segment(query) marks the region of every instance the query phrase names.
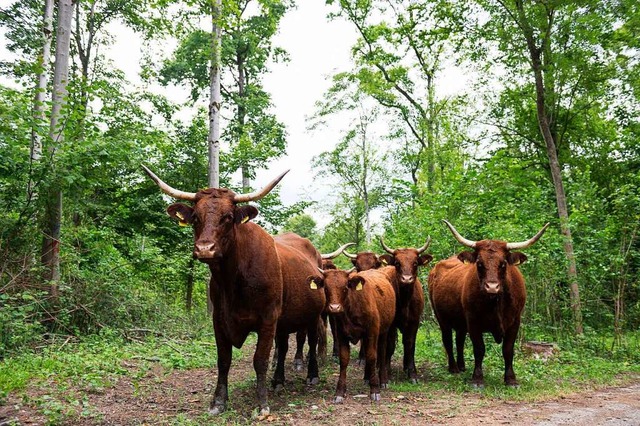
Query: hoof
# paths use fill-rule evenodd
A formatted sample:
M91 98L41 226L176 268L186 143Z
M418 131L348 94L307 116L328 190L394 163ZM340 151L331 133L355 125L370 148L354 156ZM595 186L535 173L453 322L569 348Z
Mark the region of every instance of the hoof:
M226 410L224 405L215 405L208 410L208 414L211 415L215 416L219 415Z
M316 385L319 383L319 378L317 377L313 377L315 378L307 378L307 385L311 386Z
M388 389L389 386L388 383L381 383L380 386L381 389Z
M284 388L284 385L280 383L273 385L274 392L277 393L281 392Z
M417 384L418 382L419 381L415 378L410 378L410 382L413 384Z
M298 372L303 370L303 361L300 359L294 359L294 370Z
M356 365L360 366L362 367L366 365L366 360L364 359L359 359L356 361Z
M475 389L484 389L484 383L482 382L478 382L474 381L473 383L472 381L472 387Z
M505 382L505 385L509 387L515 388L519 388L520 386L520 385L517 381L513 380L511 381Z
M447 370L452 374L458 374L462 371L457 367L451 367Z
M342 396L336 396L334 399L334 403L337 404L342 404L344 400L344 397Z
M371 393L370 396L371 401L374 402L379 402L381 398L380 393Z
M261 408L259 411L259 416L268 416L270 413L270 408L268 406Z

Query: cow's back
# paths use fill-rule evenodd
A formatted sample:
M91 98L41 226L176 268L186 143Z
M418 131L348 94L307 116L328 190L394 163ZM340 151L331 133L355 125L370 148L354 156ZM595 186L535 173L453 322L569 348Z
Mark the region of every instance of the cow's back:
M470 273L474 273L474 266L469 264L465 264L454 256L438 262L430 272L428 278L428 288L429 296L434 313L438 321L442 325L444 323L454 328L465 327L465 319L462 301L465 280L467 280Z
M396 309L396 295L392 284L385 273L379 270L368 270L357 273L364 277L367 282L364 288L366 297L367 308L371 310L372 321L376 317L379 322L380 332L386 332L392 324L394 320Z

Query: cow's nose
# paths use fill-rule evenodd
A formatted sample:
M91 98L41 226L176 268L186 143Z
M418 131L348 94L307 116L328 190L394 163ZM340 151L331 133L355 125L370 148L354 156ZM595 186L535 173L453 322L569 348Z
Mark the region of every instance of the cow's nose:
M485 291L490 294L495 294L499 293L500 289L500 283L498 282L486 282L485 285Z
M401 283L406 284L412 284L414 280L414 279L413 275L407 275L405 274L401 276Z
M329 311L335 313L341 312L342 309L342 305L340 304L329 304Z
M194 255L199 259L209 259L214 258L216 254L215 247L215 243L205 243L201 244L195 244Z

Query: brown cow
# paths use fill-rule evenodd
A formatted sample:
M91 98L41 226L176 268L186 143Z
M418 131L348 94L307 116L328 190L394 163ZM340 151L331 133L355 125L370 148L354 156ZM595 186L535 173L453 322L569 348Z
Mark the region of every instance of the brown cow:
M208 265L211 273L209 289L213 307L213 322L216 341L218 373L218 379L210 410L210 414L218 414L225 410L228 399L228 377L232 356L232 346L241 348L249 333L253 331L257 333L258 338L253 359L257 382L257 393L260 415L268 415L266 376L269 356L277 332L279 337L285 333L312 324L315 331L316 319L324 308L325 300L324 292L311 290L306 284L307 270L316 273L317 267L299 250L277 241L259 226L249 221L258 214L257 207L237 203L259 200L272 190L287 172L280 175L261 190L247 194L235 194L232 190L221 188L211 188L195 193L180 191L169 186L143 165L145 171L165 193L175 198L195 202L193 207L178 203L170 205L167 210L169 215L184 224L192 224L194 231L194 257ZM303 301L291 296L297 292L307 295ZM274 382L284 380L274 373ZM308 379L310 373L318 375L309 368Z
M505 365L504 379L505 385L518 386L513 367L514 345L519 328L526 297L525 281L518 267L527 259L525 254L510 251L527 248L536 242L549 226L549 222L532 238L524 242L512 243L496 240L471 241L461 236L449 222L444 221L456 239L462 244L474 250L464 252L437 263L428 276L429 294L434 313L441 329L443 344L447 354L449 372L456 373L465 370L463 351L465 336L468 331L473 347L475 365L471 382L476 386L484 386L482 364L485 353L483 333L490 332L497 343L502 343L502 352ZM452 330L456 331L457 362L453 359Z
M386 349L389 361L395 351L397 329L401 331L404 351L403 360L403 368L409 378L413 383L417 383L417 372L415 364L415 352L416 338L425 304L423 288L417 274L417 267L427 265L433 258L430 254L422 254L429 246L431 238L427 239L426 243L420 248L404 248L392 249L385 245L382 236L379 241L387 253L379 256L379 260L395 268L395 276L391 277L396 295L396 313L390 340L390 347Z
M327 297L327 308L330 316L335 317L340 353L340 375L336 388L335 403L342 403L346 393L346 371L349 363L350 349L349 343L357 343L361 338L366 351L366 365L365 372L370 388L370 398L374 401L380 401L380 387L387 387L388 377L386 358L387 335L395 315L395 294L386 274L379 270L371 270L352 274L348 271L338 270L321 270L322 278L312 276L308 278L311 287L324 287Z
M350 246L355 245L355 243L351 242L343 245L332 253L322 254L322 270L335 269L339 268L331 261L345 251L344 250ZM338 344L336 330L335 319L332 317L327 318L326 310L322 317L325 321L325 326L328 319L331 330L333 341L332 356L337 357L338 355Z
M351 254L345 251L344 252L345 256L351 259L356 271L359 272L373 269L377 269L384 266L379 257L374 252L368 251L359 252L356 254ZM359 353L357 364L362 366L365 362L364 357L364 350L362 346L361 347Z

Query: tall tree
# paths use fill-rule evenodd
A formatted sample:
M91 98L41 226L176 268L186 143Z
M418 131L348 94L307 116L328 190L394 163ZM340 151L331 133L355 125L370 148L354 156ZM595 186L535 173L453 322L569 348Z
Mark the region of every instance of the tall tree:
M48 154L50 158L52 179L49 185L49 193L46 201L45 214L45 222L42 253L42 260L49 273L50 287L50 293L55 300L58 296L58 285L60 278L60 243L63 195L61 186L56 180L55 158L59 155L58 149L63 145L65 125L63 118L63 109L67 102L67 88L69 76L69 63L71 28L74 8L76 4L74 0L59 0L56 39L55 61L52 94L52 108L50 120L50 126Z
M211 17L212 21L211 56L210 75L209 125L208 148L208 181L209 187L216 188L220 186L220 127L221 93L221 38L222 22L220 21L222 6L222 0L215 0L212 5ZM212 306L209 302L209 309L212 310Z
M404 132L413 143L404 156L403 167L407 167L416 188L422 179L429 193L433 190L436 179L442 109L447 109L447 101L437 97L438 74L442 69L453 44L453 37L460 34L460 17L465 11L464 4L434 1L418 2L406 0L379 1L375 0L329 0L329 4L337 3L339 10L332 16L343 17L353 24L360 37L352 51L357 68L350 74L360 83L361 90L376 99L381 106L393 113L404 126ZM447 3L450 10L440 7L440 3ZM455 8L459 8L458 13L454 13Z
M610 139L601 132L606 126L606 115L614 113L605 102L612 99L612 82L621 76L615 72L615 58L608 46L614 29L620 21L613 4L589 0L574 2L553 1L533 2L521 0L478 1L488 19L479 24L480 31L474 38L476 45L472 48L476 54L478 40L489 40L497 53L491 59L506 71L501 82L507 89L501 99L508 107L503 110L501 129L524 146L530 146L544 158L554 190L567 268L567 278L576 333L583 333L581 301L576 258L570 220L570 194L566 194L566 171L576 164L575 160L582 153L590 151L590 143ZM528 117L535 123L537 130L526 125Z

